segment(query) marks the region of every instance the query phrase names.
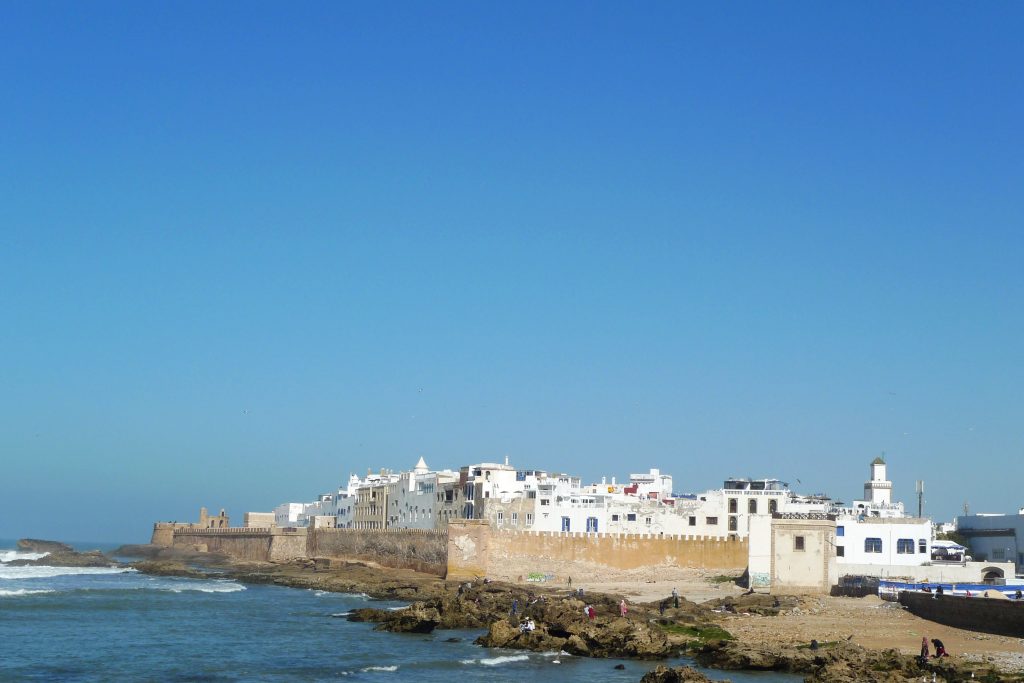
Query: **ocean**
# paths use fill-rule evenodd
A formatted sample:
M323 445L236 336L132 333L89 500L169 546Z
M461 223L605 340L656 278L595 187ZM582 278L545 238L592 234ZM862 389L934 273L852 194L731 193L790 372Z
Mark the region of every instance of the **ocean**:
M230 580L146 576L132 570L92 568L12 567L5 563L30 554L14 552L14 543L0 544L0 681L416 681L449 683L457 676L460 682L541 680L556 682L601 681L634 683L658 663L623 660L592 659L545 653L485 649L472 644L479 630L438 631L427 636L373 632L371 624L349 622L343 617L348 611L366 606L400 609L403 603L372 600L366 596L260 585L246 585ZM739 683L795 683L800 677L772 673L704 672ZM681 659L666 664L691 663Z

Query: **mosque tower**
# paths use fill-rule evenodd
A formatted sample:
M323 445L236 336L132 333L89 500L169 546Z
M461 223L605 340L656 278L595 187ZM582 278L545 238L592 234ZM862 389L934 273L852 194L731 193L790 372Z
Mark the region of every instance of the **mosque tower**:
M892 482L886 479L886 464L883 457L877 457L870 463L871 471L870 480L865 483L864 488L864 499L874 505L889 505L891 502L891 496Z

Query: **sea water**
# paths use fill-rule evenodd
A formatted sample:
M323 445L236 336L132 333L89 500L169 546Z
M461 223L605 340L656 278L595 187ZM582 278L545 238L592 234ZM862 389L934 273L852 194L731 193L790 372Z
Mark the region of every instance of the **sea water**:
M351 610L364 607L402 609L403 603L372 600L366 596L261 585L246 585L232 580L156 577L118 568L10 567L6 562L31 555L14 551L0 548L0 680L53 681L397 681L451 682L544 680L555 682L602 681L635 683L658 662L580 658L562 654L481 648L473 644L480 630L439 630L431 634L391 634L372 630L372 624L348 622L344 617ZM728 678L736 683L799 682L799 677L773 673L720 672L704 670L714 678ZM692 662L678 659L663 663L674 665Z

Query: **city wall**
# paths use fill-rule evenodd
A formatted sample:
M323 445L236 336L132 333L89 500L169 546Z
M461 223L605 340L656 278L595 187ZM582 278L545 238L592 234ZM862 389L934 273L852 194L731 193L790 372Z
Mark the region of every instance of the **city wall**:
M915 615L942 624L958 628L1019 638L1024 637L1024 602L1012 600L952 595L939 595L901 591L898 600Z
M308 530L307 556L313 558L352 559L370 561L387 567L412 569L441 576L445 576L447 561L447 535L446 531L405 529L383 530L367 530L322 528Z
M305 557L306 535L304 529L290 530L271 528L180 528L173 530L173 547L208 552L221 553L238 560L253 561L284 561L297 558Z
M406 530L375 530L283 528L203 528L182 524L157 523L154 527L152 543L156 545L223 554L238 560L251 561L286 561L295 559L318 558L368 561L393 568L408 568L444 576L446 569L447 535L442 531Z
M747 566L748 544L746 539L677 535L585 533L551 533L497 530L483 520L458 520L449 523L448 542L448 577L459 580L485 576L501 580L562 581L572 576L593 581L624 579L667 579L685 569L740 571Z

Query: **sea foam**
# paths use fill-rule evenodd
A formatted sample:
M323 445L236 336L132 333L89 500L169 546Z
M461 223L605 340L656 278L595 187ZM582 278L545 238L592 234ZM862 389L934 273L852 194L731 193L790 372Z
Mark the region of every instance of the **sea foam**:
M37 560L45 557L50 554L47 552L40 553L28 552L23 552L15 550L0 550L0 563L5 563L17 560Z
M0 589L0 597L12 597L28 595L53 593L57 591L50 589L16 589L10 590L4 589Z
M136 571L132 568L106 567L66 567L44 566L17 566L13 567L0 565L0 580L13 580L43 578L49 578L68 575L110 574L131 573Z
M479 664L485 666L498 666L514 662L525 661L530 660L528 655L523 654L521 655L513 655L501 656L490 658L459 660L463 664Z

